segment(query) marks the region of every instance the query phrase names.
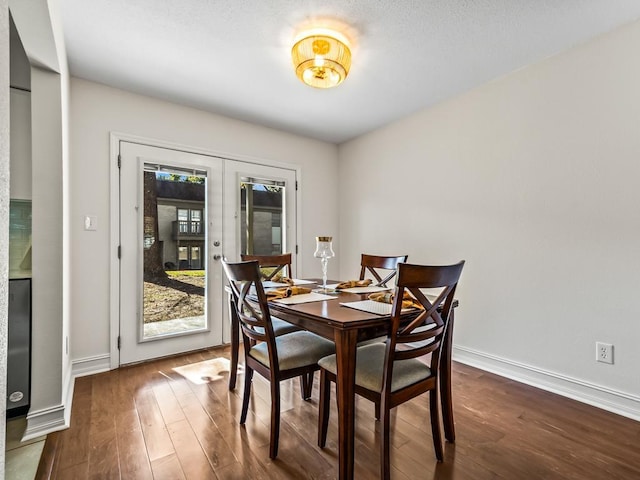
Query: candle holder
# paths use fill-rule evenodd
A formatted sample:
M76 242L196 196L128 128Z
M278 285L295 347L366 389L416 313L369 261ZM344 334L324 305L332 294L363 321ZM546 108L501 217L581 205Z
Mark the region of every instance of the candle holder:
M313 257L320 258L322 268L323 278L323 285L322 289L316 290L323 293L329 293L327 289L327 272L328 262L329 258L333 258L335 254L332 249L332 237L324 237L320 236L316 238L316 250Z

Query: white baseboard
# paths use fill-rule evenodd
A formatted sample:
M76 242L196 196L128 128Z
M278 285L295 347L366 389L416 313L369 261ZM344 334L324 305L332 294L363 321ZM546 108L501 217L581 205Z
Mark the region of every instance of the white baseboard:
M110 353L96 356L77 359L72 361L72 376L75 378L105 372L111 370L110 359Z
M22 441L29 440L68 428L70 424L70 419L75 381L76 378L110 370L110 354L84 358L73 361L70 373L67 377L66 384L64 390L65 394L65 404L36 411L30 410L27 416L27 426Z
M69 403L67 408L63 405L35 411L29 411L27 418L27 425L22 440L23 442L61 430L65 429L69 427L69 420L71 407Z
M549 371L493 355L460 346L453 346L452 360L462 363L529 385L567 397L626 417L640 422L640 397Z

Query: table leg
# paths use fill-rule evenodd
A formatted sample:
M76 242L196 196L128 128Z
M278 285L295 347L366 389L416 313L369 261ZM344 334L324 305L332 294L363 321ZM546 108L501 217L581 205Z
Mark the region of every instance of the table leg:
M357 330L336 330L335 335L337 370L336 386L337 392L338 418L339 425L338 436L339 480L350 480L354 478L354 453L355 421L355 371Z
M455 442L455 428L454 424L452 400L451 381L451 367L452 341L454 322L454 313L452 308L441 354L440 365L440 386L441 404L445 434L445 438L451 443Z
M231 339L230 354L229 385L229 390L234 390L235 388L237 375L239 348L239 321L238 319L234 301L231 294L229 297L229 303L230 331Z

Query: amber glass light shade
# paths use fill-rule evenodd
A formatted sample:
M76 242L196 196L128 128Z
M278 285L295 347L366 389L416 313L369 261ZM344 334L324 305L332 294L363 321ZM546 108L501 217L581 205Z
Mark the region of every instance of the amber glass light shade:
M351 52L348 46L342 41L327 34L313 34L302 38L296 42L292 49L292 58L296 74L305 84L317 88L330 88L339 85L348 75L351 64Z

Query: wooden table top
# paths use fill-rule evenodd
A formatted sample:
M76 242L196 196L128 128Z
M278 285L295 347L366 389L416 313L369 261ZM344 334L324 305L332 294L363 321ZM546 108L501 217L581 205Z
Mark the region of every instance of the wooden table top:
M343 303L367 300L368 293L358 294L343 292L329 294L335 298L319 301L296 304L284 304L273 301L268 302L272 315L332 340L336 330L349 330L354 329L358 330L358 341L369 339L388 334L390 326L391 315L382 315L363 311L341 305ZM413 318L419 311L413 311L406 314L407 319ZM334 280L327 283L339 283Z

